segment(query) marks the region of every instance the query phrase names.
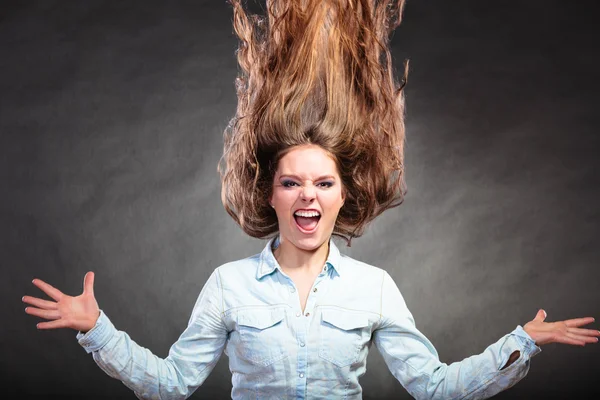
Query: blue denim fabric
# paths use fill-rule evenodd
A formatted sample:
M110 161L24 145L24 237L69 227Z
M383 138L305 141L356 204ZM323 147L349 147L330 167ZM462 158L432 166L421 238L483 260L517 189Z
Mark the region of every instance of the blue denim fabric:
M188 326L171 348L167 358L162 359L135 343L125 332L117 330L102 310L95 327L85 334L77 333L78 341L108 375L120 380L141 399L186 399L204 382L223 352L228 355L233 387L231 395L235 399L362 399L362 390L358 380L366 371L367 352L374 342L392 373L413 397L420 399L480 399L487 398L514 385L528 373L531 357L542 351L520 326L485 349L482 353L448 365L441 362L433 345L415 326L414 320L397 286L387 272L340 254L332 240L327 261L312 287L303 313L294 283L280 268L272 252L279 242L272 238L260 254L220 266L211 275L197 299ZM512 352L519 350L521 357L511 365L502 370Z

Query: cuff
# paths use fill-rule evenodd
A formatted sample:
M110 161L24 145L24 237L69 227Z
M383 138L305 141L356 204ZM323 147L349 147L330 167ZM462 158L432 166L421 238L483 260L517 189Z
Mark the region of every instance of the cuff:
M529 358L533 357L542 351L540 347L535 344L535 342L519 324L512 333L511 333L519 343L521 348L522 348L521 352L526 354L525 355Z
M116 329L112 323L102 310L100 310L100 315L94 327L86 333L78 332L76 337L80 345L85 349L88 354L92 352L97 351L104 347L116 332Z

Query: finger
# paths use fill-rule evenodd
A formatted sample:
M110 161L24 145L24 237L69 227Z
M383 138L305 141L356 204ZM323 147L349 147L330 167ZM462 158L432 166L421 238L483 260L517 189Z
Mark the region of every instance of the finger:
M586 325L595 321L596 320L592 317L587 317L583 318L580 318L572 319L564 321L567 326L570 327L577 327L581 326Z
M543 322L547 316L546 312L542 309L540 309L537 313L535 318L533 319L540 322Z
M595 337L583 336L577 335L570 333L566 333L566 336L572 339L584 342L585 343L595 343L598 341Z
M569 329L568 327L568 332L578 335L587 336L600 336L600 331L591 329L570 328Z
M94 283L94 276L95 274L91 271L87 273L86 274L84 278L84 285L83 292L89 294L94 295L93 287Z
M54 320L60 318L60 312L57 310L44 310L32 307L27 307L25 310L26 313L32 315L48 319L50 319Z
M50 329L63 328L68 327L66 322L62 319L52 321L44 322L39 323L35 326L39 329Z
M574 345L583 346L585 345L585 342L580 340L575 339L565 335L565 336L556 337L554 341L554 342Z
M63 295L63 293L62 292L45 282L39 279L35 279L31 282L43 291L49 296L55 300L59 302Z
M54 310L58 308L57 303L28 296L23 296L22 301L28 304L30 304L39 308L50 310Z

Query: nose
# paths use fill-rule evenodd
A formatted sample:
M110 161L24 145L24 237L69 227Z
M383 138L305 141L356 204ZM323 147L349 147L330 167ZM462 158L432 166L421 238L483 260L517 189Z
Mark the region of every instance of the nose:
M315 199L316 195L314 185L310 184L308 184L303 186L303 189L301 193L301 199L306 202L309 202Z

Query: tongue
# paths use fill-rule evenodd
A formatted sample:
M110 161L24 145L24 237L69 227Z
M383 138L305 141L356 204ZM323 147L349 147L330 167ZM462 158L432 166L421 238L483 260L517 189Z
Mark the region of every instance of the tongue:
M309 231L313 230L317 225L319 220L319 217L304 217L296 216L295 218L299 226L303 229Z

